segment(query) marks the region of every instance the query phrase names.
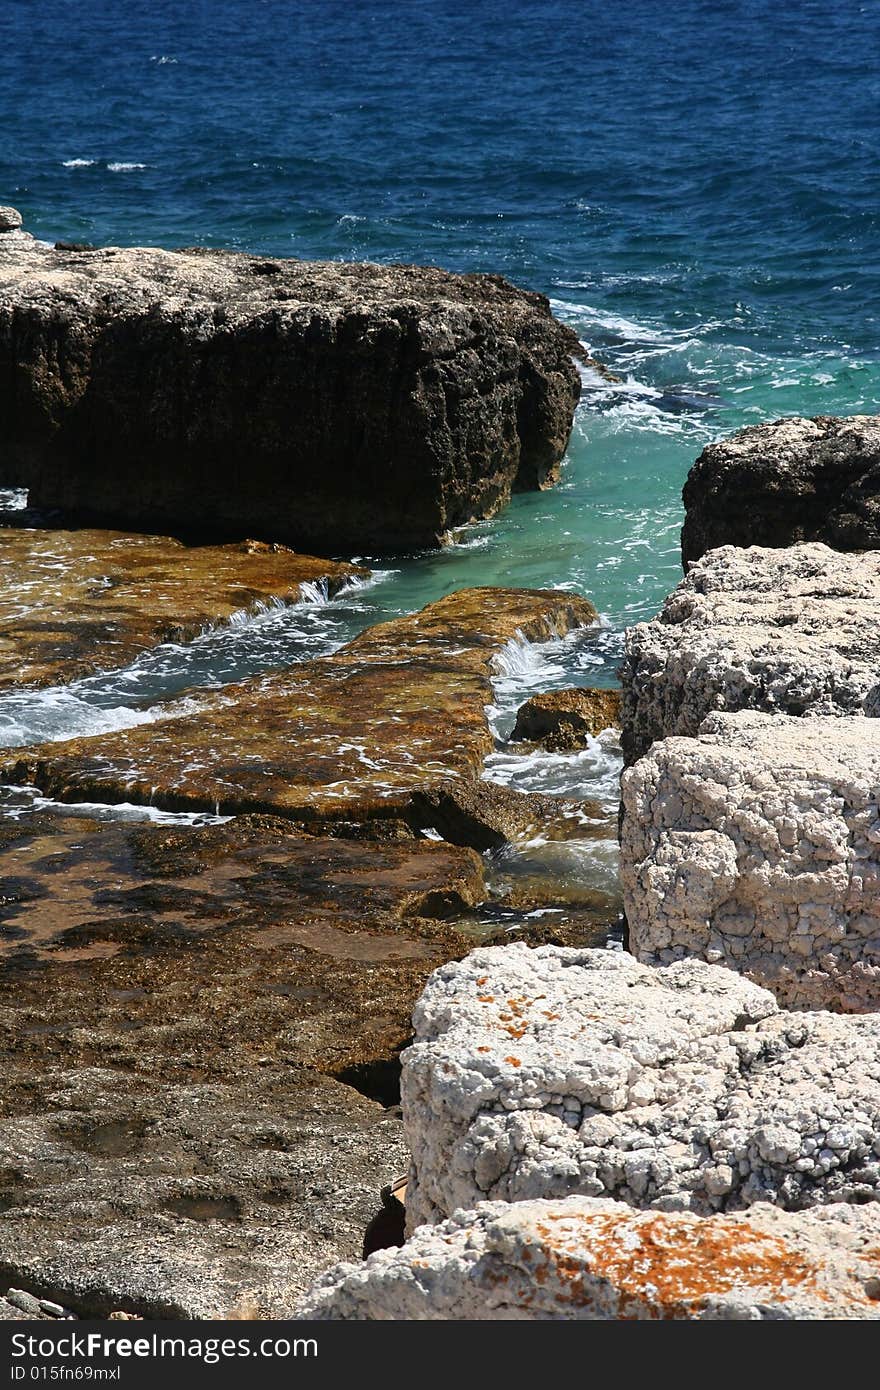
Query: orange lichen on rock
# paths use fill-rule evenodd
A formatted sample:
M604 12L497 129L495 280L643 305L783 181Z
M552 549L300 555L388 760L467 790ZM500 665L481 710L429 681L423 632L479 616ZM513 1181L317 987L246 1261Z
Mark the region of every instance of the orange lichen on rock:
M655 1305L659 1316L672 1318L691 1317L710 1297L742 1290L753 1296L756 1290L765 1290L775 1303L801 1292L824 1301L828 1297L821 1284L822 1262L795 1251L786 1239L751 1229L741 1221L720 1216L705 1220L687 1214L639 1213L623 1208L619 1214L550 1215L535 1227L555 1276L569 1285L569 1297L575 1301L595 1299L595 1290L587 1286L599 1279L613 1289L622 1313L633 1309L634 1303ZM867 1295L854 1289L853 1297L869 1303Z

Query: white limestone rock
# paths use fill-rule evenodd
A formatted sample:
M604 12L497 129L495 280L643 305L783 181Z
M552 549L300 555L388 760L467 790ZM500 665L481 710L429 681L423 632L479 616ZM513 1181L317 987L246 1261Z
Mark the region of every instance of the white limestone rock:
M763 1200L791 1210L828 1202L880 1200L880 1017L781 1013L772 995L731 971L693 959L654 969L624 953L516 945L481 949L434 972L414 1013L416 1043L403 1054L402 1102L412 1160L407 1198L408 1229L441 1220L484 1199L517 1201L573 1195L612 1196L634 1206L700 1212L743 1209Z
M653 745L650 752L624 774L622 785L621 870L632 952L642 961L667 963L687 955L729 965L771 989L785 1006L859 1012L880 1009L880 721L864 717L804 719L747 713L711 716L699 738L671 738Z
M704 718L712 712L752 709L774 713L823 715L876 714L880 708L880 636L876 618L880 605L880 551L844 555L819 543L795 545L782 550L725 546L704 556L667 599L657 619L628 629L625 661L621 669L623 746L628 764L645 753L653 741L675 735L696 735Z
M472 1211L459 1211L437 1227L421 1227L403 1248L376 1252L364 1265L343 1264L328 1272L306 1296L296 1316L319 1320L601 1320L640 1319L717 1320L868 1319L880 1318L880 1205L827 1208L821 1221L812 1213L790 1214L761 1203L746 1213L700 1217L687 1213L636 1212L618 1202L575 1197L566 1200L481 1203Z

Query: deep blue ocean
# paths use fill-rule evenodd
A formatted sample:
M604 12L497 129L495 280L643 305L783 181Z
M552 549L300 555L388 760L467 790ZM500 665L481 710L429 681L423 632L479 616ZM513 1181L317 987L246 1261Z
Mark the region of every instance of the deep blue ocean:
M680 485L704 443L747 423L780 415L880 410L880 5L879 1L631 0L623 7L583 0L53 0L4 0L0 9L0 201L18 206L34 234L111 244L216 245L282 255L432 262L455 269L496 271L547 294L592 351L625 379L619 388L588 378L559 489L518 499L501 518L469 529L448 552L403 560L372 595L377 613L412 608L455 587L474 582L572 585L591 595L611 625L599 680L612 679L622 625L652 613L679 576Z

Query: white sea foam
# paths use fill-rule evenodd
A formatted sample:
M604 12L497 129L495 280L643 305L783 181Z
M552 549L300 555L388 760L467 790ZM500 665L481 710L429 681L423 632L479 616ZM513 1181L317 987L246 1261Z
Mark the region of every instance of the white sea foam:
M80 168L91 167L97 164L98 160L81 158L68 159L62 162L62 166L66 168Z
M143 170L149 167L146 163L134 162L109 162L106 167L110 172L125 172Z
M214 825L228 822L231 817L201 812L172 812L133 803L60 802L43 796L37 787L27 786L0 785L0 811L5 818L19 820L33 813L49 812L72 817L81 817L96 820L190 826Z

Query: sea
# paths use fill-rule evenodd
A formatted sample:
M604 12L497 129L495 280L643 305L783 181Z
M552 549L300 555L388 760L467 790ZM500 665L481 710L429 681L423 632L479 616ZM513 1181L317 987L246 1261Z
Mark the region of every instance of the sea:
M181 690L209 686L332 650L362 627L473 584L562 587L591 596L602 618L595 630L565 643L510 651L500 662L493 716L499 743L486 774L513 785L616 798L617 751L597 740L583 754L515 757L505 740L518 699L547 685L614 685L626 626L652 616L680 577L681 484L704 445L741 427L780 416L880 411L880 0L629 0L623 5L570 0L3 0L0 10L0 202L17 206L35 236L108 245L215 246L281 256L435 264L454 270L496 272L549 296L554 310L620 382L584 370L582 398L557 488L517 497L499 517L464 528L444 550L376 560L371 583L328 604L319 593L297 610L272 611L75 686L0 699L0 743L17 744L142 722ZM600 874L614 873L604 848Z

